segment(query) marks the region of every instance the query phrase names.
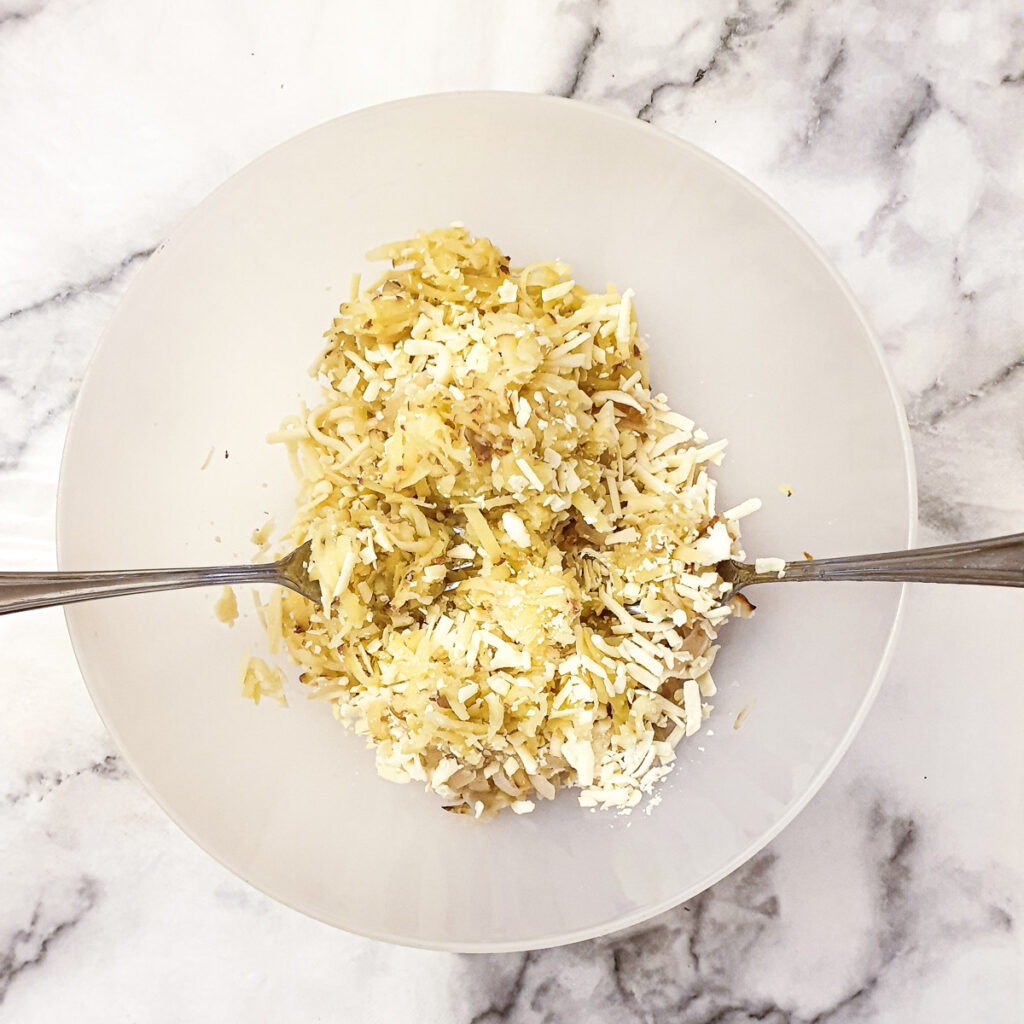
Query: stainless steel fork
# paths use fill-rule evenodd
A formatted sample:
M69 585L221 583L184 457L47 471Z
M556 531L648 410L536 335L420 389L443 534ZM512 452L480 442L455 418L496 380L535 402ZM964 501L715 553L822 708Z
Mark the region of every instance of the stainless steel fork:
M284 586L317 603L321 600L319 584L308 576L310 545L308 541L278 561L260 564L173 569L57 572L18 572L0 573L0 614L101 598L213 585L267 583Z
M786 562L783 572L758 572L755 565L729 560L719 563L717 569L720 575L733 585L732 595L751 585L776 582L859 581L878 581L984 585L1024 587L1024 532L985 540L865 555Z

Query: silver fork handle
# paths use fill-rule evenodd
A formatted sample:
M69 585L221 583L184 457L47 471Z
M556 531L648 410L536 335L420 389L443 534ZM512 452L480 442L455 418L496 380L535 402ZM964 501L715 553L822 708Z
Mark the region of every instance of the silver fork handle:
M992 585L1024 588L1024 532L985 540L867 555L788 562L781 581L878 581ZM768 582L777 578L774 573L757 574L756 582Z
M123 571L50 572L0 572L0 615L25 610L79 602L101 598L222 584L243 584L261 582L288 583L282 579L278 562L254 565Z

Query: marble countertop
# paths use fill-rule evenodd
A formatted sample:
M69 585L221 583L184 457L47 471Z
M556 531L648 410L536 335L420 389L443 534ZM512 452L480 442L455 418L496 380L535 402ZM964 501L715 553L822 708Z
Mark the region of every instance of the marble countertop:
M260 152L311 125L370 103L435 90L494 88L559 93L635 115L692 141L739 169L786 207L828 251L859 297L895 372L911 426L919 473L922 543L1024 530L1024 17L1013 0L867 2L784 0L370 3L296 1L288 6L183 0L172 6L113 0L0 0L0 477L0 564L13 570L53 566L55 488L67 419L90 354L132 276L193 203ZM0 618L4 723L0 755L0 1021L34 1022L345 1020L365 1022L672 1022L810 1024L981 1021L991 1024L1024 1020L1024 760L1024 592L975 588L912 588L897 653L880 697L847 758L797 821L753 861L697 899L630 931L579 945L527 954L461 956L394 948L333 931L266 899L218 866L174 827L126 770L89 701L57 609Z

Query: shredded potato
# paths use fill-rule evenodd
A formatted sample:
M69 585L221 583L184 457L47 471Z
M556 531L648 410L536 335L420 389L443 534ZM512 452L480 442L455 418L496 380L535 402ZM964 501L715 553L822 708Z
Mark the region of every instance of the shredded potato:
M730 587L715 571L719 560L740 555L738 519L760 504L752 500L717 516L711 466L720 462L726 442L714 442L650 390L644 344L638 338L631 291L593 294L574 282L566 265L547 261L516 270L492 243L455 226L382 247L370 257L391 262L381 281L342 304L313 371L323 390L320 404L287 420L271 439L287 445L301 485L290 543L312 542L310 572L321 588L323 608L284 590L267 626L301 669L300 679L375 748L379 774L397 782L416 780L443 797L448 810L485 817L507 806L520 813L572 786L582 806L630 809L669 772L679 740L698 731L715 688L710 672Z
M284 691L284 674L281 669L268 665L263 659L247 656L242 661L240 676L243 695L258 705L262 697L268 697L283 706L287 703Z
M237 598L231 586L224 586L219 597L214 606L214 613L219 620L231 627L238 616Z

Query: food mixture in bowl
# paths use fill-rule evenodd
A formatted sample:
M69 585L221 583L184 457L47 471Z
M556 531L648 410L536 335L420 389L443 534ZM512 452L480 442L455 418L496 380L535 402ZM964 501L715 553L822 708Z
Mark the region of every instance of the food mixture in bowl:
M381 281L342 304L313 370L322 388L321 404L288 419L271 439L287 445L300 486L289 546L312 540L311 574L320 584L324 607L282 590L265 611L272 654L282 645L301 670L299 679L374 747L378 772L388 780L421 782L441 796L447 810L482 817L508 807L519 814L571 787L584 807L633 808L670 771L678 742L699 730L715 688L711 674L717 630L732 611L716 563L739 555L739 519L759 506L756 498L719 512L711 469L725 449L651 391L630 291L587 292L560 261L513 268L497 246L455 226L382 247L370 257L389 261ZM243 674L249 695L278 691L278 674L255 658Z

